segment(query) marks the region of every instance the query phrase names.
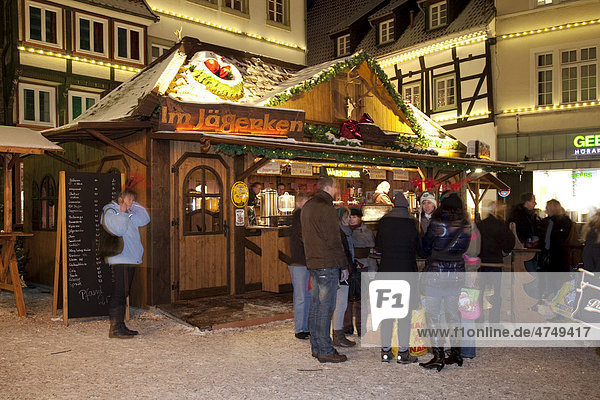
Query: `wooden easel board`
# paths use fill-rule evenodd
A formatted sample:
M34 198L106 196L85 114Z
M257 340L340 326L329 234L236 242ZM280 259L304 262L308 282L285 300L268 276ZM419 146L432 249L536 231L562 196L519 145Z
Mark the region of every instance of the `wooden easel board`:
M59 175L59 194L55 272L54 285L53 315L56 315L58 304L58 293L59 279L62 279L62 296L63 320L66 325L69 318L103 316L108 315L108 303L111 287L111 275L109 267L99 253L100 223L103 207L113 199L121 189L124 179L122 175L103 173L71 172L61 171Z

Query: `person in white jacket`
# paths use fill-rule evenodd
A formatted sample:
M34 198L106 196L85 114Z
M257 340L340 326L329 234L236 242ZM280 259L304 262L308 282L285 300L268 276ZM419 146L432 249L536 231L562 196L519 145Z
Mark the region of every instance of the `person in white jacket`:
M107 263L111 266L112 282L112 289L109 304L110 329L109 338L131 338L139 333L127 328L124 323L126 300L130 290L136 265L142 264L143 249L139 232L139 227L147 225L151 220L145 208L135 201L136 193L126 188L118 195L117 199L104 206L101 223L108 232L123 238L123 249L121 253L111 257L107 257Z

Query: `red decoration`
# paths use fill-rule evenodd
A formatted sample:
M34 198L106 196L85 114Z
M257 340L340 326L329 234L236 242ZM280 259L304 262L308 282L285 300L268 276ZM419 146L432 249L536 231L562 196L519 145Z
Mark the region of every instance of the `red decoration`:
M217 60L213 59L208 59L204 61L205 66L213 73L216 74L219 72L220 66Z
M430 191L431 189L439 187L441 183L432 178L426 178L424 179L416 178L412 180L411 179L411 183L416 186L416 187L421 188L423 183L425 186L425 191Z
M361 118L360 117L359 123L374 123L373 119L371 118L369 114L365 113L364 113Z
M450 190L454 192L458 192L462 186L472 180L469 178L467 178L463 180L458 182L450 183L449 186Z
M348 120L343 123L340 132L340 137L346 138L349 139L359 139L359 141L362 137L358 129L358 125L357 121L352 120Z
M219 77L223 79L229 79L229 77L231 73L231 67L229 66L224 66L220 68L219 73Z
M125 189L128 189L133 190L134 187L140 182L144 180L145 179L141 176L136 174L131 174L125 185Z

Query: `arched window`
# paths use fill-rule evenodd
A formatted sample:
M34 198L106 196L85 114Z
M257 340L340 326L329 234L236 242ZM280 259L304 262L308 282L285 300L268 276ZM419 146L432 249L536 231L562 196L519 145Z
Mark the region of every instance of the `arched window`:
M47 175L42 179L39 191L40 217L40 223L39 230L52 230L56 229L56 215L57 193L55 181L53 177L49 175Z
M223 186L220 178L216 171L209 167L205 166L200 166L191 170L184 179L183 193L184 221L183 220L184 234L214 234L223 232Z

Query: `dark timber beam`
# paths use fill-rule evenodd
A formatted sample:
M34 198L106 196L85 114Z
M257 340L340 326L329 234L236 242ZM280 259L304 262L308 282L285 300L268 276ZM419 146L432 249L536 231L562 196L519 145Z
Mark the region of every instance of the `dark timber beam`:
M113 140L107 137L101 133L97 131L92 129L88 129L87 132L95 138L114 148L118 150L124 154L134 159L142 164L147 167L151 166L150 165L149 161L140 156Z
M238 176L236 176L236 181L243 181L253 173L259 169L270 161L270 159L264 157L249 167Z

